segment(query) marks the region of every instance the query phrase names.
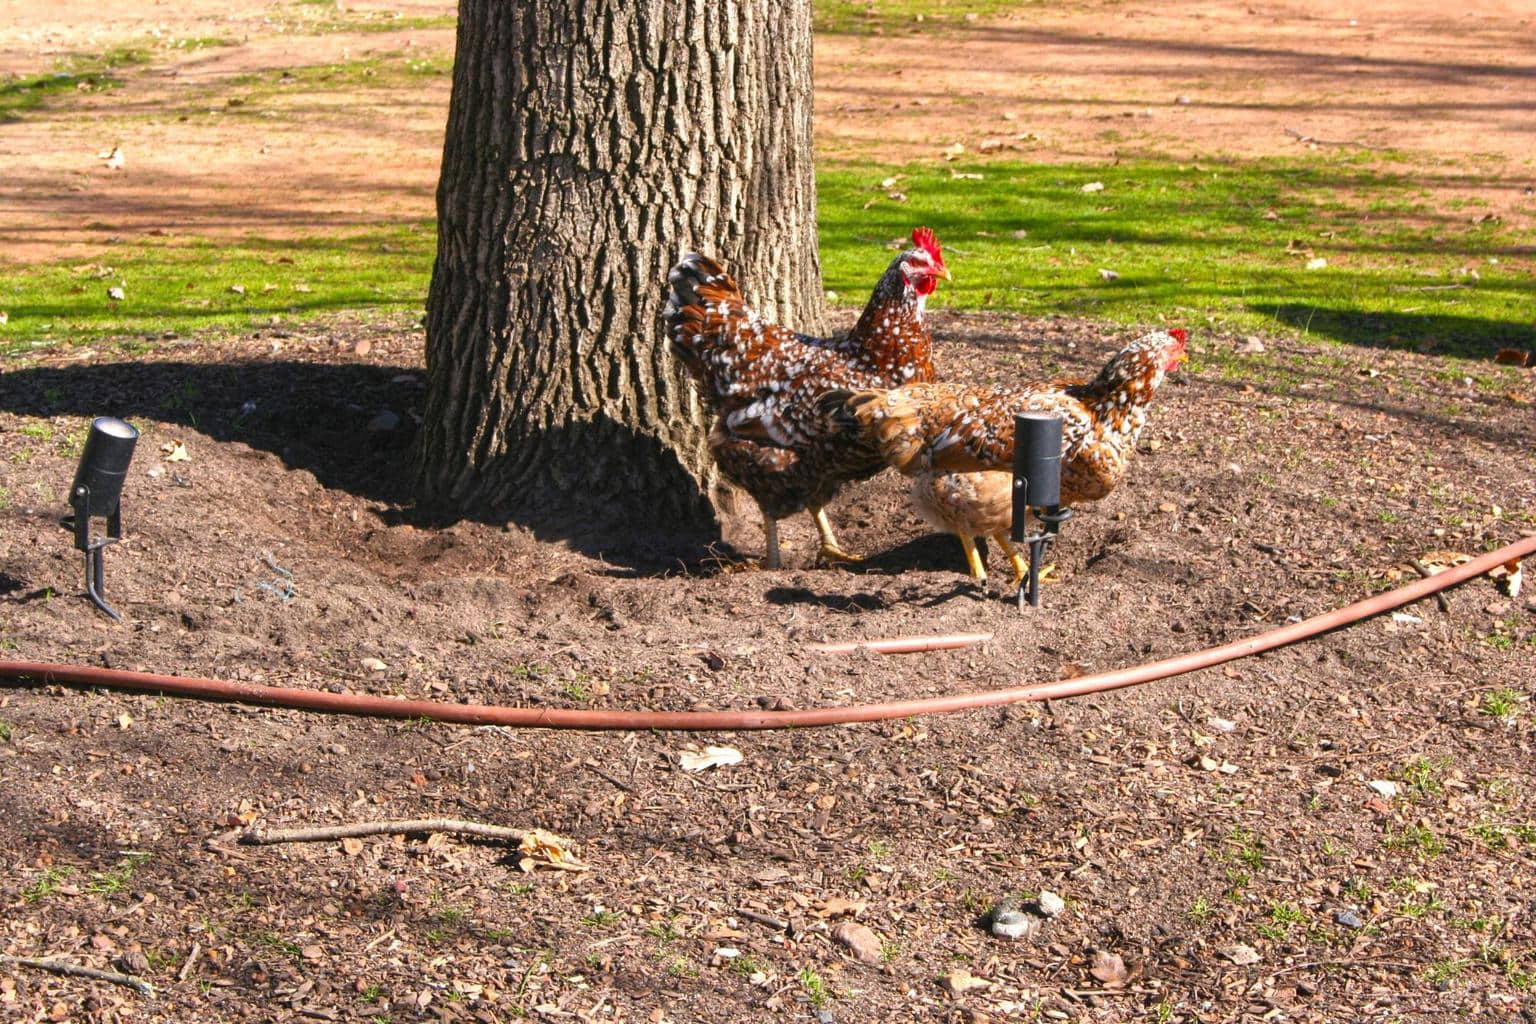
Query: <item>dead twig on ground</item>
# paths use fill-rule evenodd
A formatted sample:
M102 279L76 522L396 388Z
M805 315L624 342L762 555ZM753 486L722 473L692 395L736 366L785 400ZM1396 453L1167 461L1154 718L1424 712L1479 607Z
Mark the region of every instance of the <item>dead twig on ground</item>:
M194 942L187 959L177 974L178 981L185 982L191 973L201 954L203 949L200 943Z
M58 959L42 959L0 955L0 966L10 966L30 968L70 976L107 982L132 988L146 998L154 999L154 990L150 984L130 975L93 968Z
M1320 967L1344 969L1362 967L1376 967L1406 971L1419 970L1424 965L1400 960L1382 958L1349 958L1347 959L1330 959L1309 961L1285 966L1270 973L1270 978L1277 978L1281 975Z
M1422 560L1415 558L1409 562L1410 566L1423 578L1427 579L1436 574L1428 568ZM1437 591L1434 595L1437 605L1443 613L1450 614L1450 609L1449 603L1443 591Z
M1284 132L1301 143L1319 145L1342 146L1351 146L1363 149L1381 152L1390 150L1392 147L1382 147L1352 140L1327 140L1308 135L1291 128L1286 128Z
M930 636L902 637L843 642L812 643L805 646L807 650L821 653L842 654L865 650L886 654L911 653L921 653L967 647L990 641L994 634L989 632Z
M788 931L790 927L789 922L781 918L741 908L736 912L742 917L746 919L772 928L781 931Z
M249 829L240 835L238 842L243 845L265 845L294 842L311 842L386 834L437 832L466 834L484 838L520 843L527 832L523 830L456 819L410 819L354 823L332 826L271 830Z

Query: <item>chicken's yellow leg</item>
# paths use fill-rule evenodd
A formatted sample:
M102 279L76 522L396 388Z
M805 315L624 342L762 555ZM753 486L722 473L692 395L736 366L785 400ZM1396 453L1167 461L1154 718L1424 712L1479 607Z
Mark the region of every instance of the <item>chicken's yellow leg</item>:
M838 545L831 525L823 508L817 507L810 510L821 538L821 546L819 552L819 559L829 561L846 561L857 562L863 560L863 556L845 551Z
M979 582L985 583L987 576L985 568L976 546L974 538L967 534L956 534L965 552L970 575Z
M1000 532L992 535L992 539L996 542L1007 557L1013 569L1014 575L1013 586L1016 588L1022 584L1027 574L1027 561L1018 549L1014 547L1009 536L1005 533Z

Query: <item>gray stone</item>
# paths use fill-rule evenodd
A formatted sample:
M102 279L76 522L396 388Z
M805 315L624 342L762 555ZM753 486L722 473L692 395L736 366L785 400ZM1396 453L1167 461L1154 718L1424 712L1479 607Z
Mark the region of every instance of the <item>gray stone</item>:
M1048 918L1054 917L1062 913L1066 907L1063 898L1057 894L1048 890L1041 890L1036 899L1036 904L1041 915Z

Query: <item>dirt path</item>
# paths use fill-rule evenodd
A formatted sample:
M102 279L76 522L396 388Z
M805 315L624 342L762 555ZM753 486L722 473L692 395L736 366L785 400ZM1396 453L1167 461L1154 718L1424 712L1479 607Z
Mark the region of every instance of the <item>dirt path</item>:
M1106 160L1158 152L1182 159L1290 154L1308 146L1342 146L1371 161L1412 173L1443 199L1478 194L1516 226L1526 214L1510 210L1536 181L1536 138L1527 130L1536 84L1529 6L1512 0L1455 7L1413 0L1355 18L1302 3L1087 3L1028 7L1015 17L989 22L929 22L876 35L831 35L818 39L818 133L824 157L931 160L952 143L1032 160ZM0 72L47 72L58 59L129 45L150 47L150 64L120 69L121 88L58 100L0 128L0 246L8 259L26 261L85 255L143 232L191 237L338 231L384 222L431 218L449 77L412 69L451 60L452 29L422 25L421 19L452 17L453 3L313 5L232 1L213 17L190 5L138 2L33 4L7 0L0 4ZM307 70L334 63L353 69L331 75ZM210 39L229 44L187 48L185 41ZM411 20L389 31L391 11ZM122 167L108 166L115 147Z

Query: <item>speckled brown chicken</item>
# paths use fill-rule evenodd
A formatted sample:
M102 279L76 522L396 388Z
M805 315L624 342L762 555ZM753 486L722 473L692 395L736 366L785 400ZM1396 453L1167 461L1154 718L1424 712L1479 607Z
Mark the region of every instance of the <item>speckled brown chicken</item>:
M1069 506L1106 497L1123 477L1147 417L1147 409L1167 373L1186 359L1187 331L1178 328L1146 334L1118 352L1091 382L1063 378L1014 386L977 387L958 383L932 383L887 390L832 391L820 400L822 430L835 435L863 438L876 446L887 463L912 479L910 500L930 525L959 536L972 577L985 580L985 570L974 542L976 536L990 536L1010 559L1018 583L1025 570L1024 560L1010 541L1014 413L1027 410L1052 411L1063 418L1062 504Z
M885 468L880 453L859 436L830 436L810 429L816 416L816 400L830 388L859 389L932 381L935 375L924 309L940 278L950 278L933 231L921 227L912 233L914 246L893 258L856 325L845 335L831 339L811 338L765 320L747 304L737 284L716 261L696 253L685 256L669 273L670 292L664 315L673 349L693 377L715 417L708 448L726 478L751 494L763 512L768 568L782 565L776 520L802 510L810 510L821 538L820 558L857 560L838 545L824 509L844 482L865 478ZM734 428L745 421L773 431L774 442L739 435Z

